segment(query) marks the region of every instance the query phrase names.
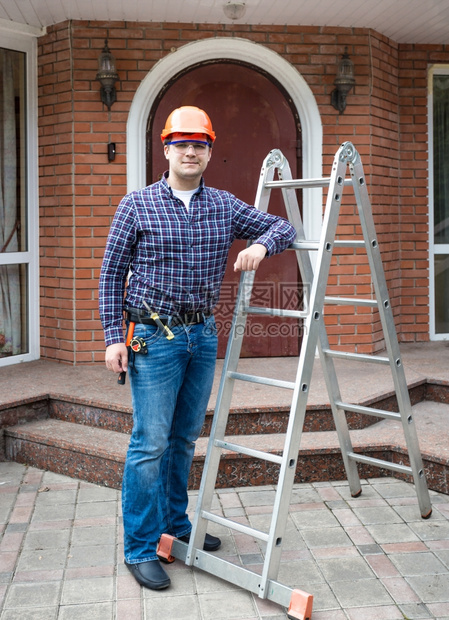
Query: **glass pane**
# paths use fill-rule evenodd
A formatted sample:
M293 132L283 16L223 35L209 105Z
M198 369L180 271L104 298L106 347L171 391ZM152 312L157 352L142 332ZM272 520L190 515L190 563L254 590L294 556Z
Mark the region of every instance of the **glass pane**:
M435 255L434 265L435 269L435 333L449 333L449 255Z
M4 265L0 267L0 358L27 353L29 349L27 322L28 309L27 306L27 265Z
M26 123L25 107L26 103L25 78L25 53L0 48L0 253L7 252L27 251L26 216Z

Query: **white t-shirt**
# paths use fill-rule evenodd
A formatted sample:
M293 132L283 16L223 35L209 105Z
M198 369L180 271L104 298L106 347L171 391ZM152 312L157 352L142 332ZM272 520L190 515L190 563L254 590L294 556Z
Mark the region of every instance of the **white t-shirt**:
M189 210L189 206L190 200L192 196L198 189L198 187L194 189L185 191L179 190L177 190L172 188L173 195L177 198L183 201L187 211Z

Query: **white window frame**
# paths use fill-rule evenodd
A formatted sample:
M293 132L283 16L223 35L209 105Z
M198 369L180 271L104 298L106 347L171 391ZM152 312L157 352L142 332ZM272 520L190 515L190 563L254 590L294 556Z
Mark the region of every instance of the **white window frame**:
M429 66L428 111L429 126L428 129L429 154L429 175L428 179L429 211L429 316L429 334L430 340L437 341L449 340L449 333L436 333L435 316L435 277L434 260L435 254L447 254L449 257L449 244L434 244L434 185L433 181L434 175L433 146L433 79L434 75L449 75L449 65L440 64Z
M26 103L27 179L26 187L27 195L27 252L5 252L0 254L0 265L23 264L27 265L27 298L28 340L28 352L23 354L0 358L0 367L40 359L40 317L39 288L39 211L38 188L38 128L37 121L38 117L37 108L37 36L43 34L42 30L25 26L4 20L0 20L0 47L26 53Z

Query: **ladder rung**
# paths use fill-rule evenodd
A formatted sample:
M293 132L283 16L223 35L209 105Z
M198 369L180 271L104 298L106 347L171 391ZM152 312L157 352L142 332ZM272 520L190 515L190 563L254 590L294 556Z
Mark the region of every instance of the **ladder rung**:
M267 182L264 185L265 188L300 188L321 187L325 187L329 186L331 181L330 177L323 177L325 178L307 179L295 179L275 180ZM343 184L346 186L352 185L352 179L350 178L345 179Z
M354 405L346 403L340 401L336 401L335 404L337 408L347 411L358 413L389 419L401 420L401 414L396 412L391 412L384 410L362 406Z
M314 241L312 240L308 241L304 241L300 240L292 243L287 249L300 250L318 250L319 248L319 241Z
M281 465L283 460L281 456L249 448L236 444L220 440L216 440L214 444L218 447L238 453L268 461Z
M289 389L295 389L295 382L291 382L269 378L251 375L230 371L226 375L231 378L249 382L253 383L257 383L267 385Z
M389 358L378 356L363 354L359 354L350 352L340 351L328 349L323 349L323 353L330 357L357 361L364 362L376 363L380 364L389 365Z
M267 542L269 537L267 533L263 532L236 522L234 521L206 511L202 511L201 516L205 519L218 524L248 535L253 536L258 539Z
M308 240L297 240L286 249L301 250L318 250L320 245L320 241ZM364 248L366 243L362 240L334 240L334 247L343 247Z
M357 240L355 239L351 240L347 239L349 240L335 240L333 244L337 247L355 247L353 248L361 247L365 248L365 244L364 240Z
M324 299L325 303L337 305L345 305L364 306L377 307L377 300L365 298L354 298L334 297L330 297L326 296Z
M404 466L368 456L350 452L347 453L348 458L361 463L372 465L378 467L385 468L400 473L412 475L412 471L411 467Z
M270 308L261 307L255 306L248 306L243 308L243 313L249 313L253 314L275 316L295 318L301 318L305 319L309 316L309 312L305 311Z

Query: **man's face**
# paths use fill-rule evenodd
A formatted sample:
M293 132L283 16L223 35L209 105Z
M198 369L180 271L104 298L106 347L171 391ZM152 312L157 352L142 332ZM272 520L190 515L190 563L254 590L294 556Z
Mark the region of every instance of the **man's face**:
M169 163L169 181L172 185L177 184L184 186L189 185L192 189L198 186L202 175L207 166L211 156L211 149L208 145L208 136L205 134L189 134L175 133L170 136L170 144L164 145L164 154Z

